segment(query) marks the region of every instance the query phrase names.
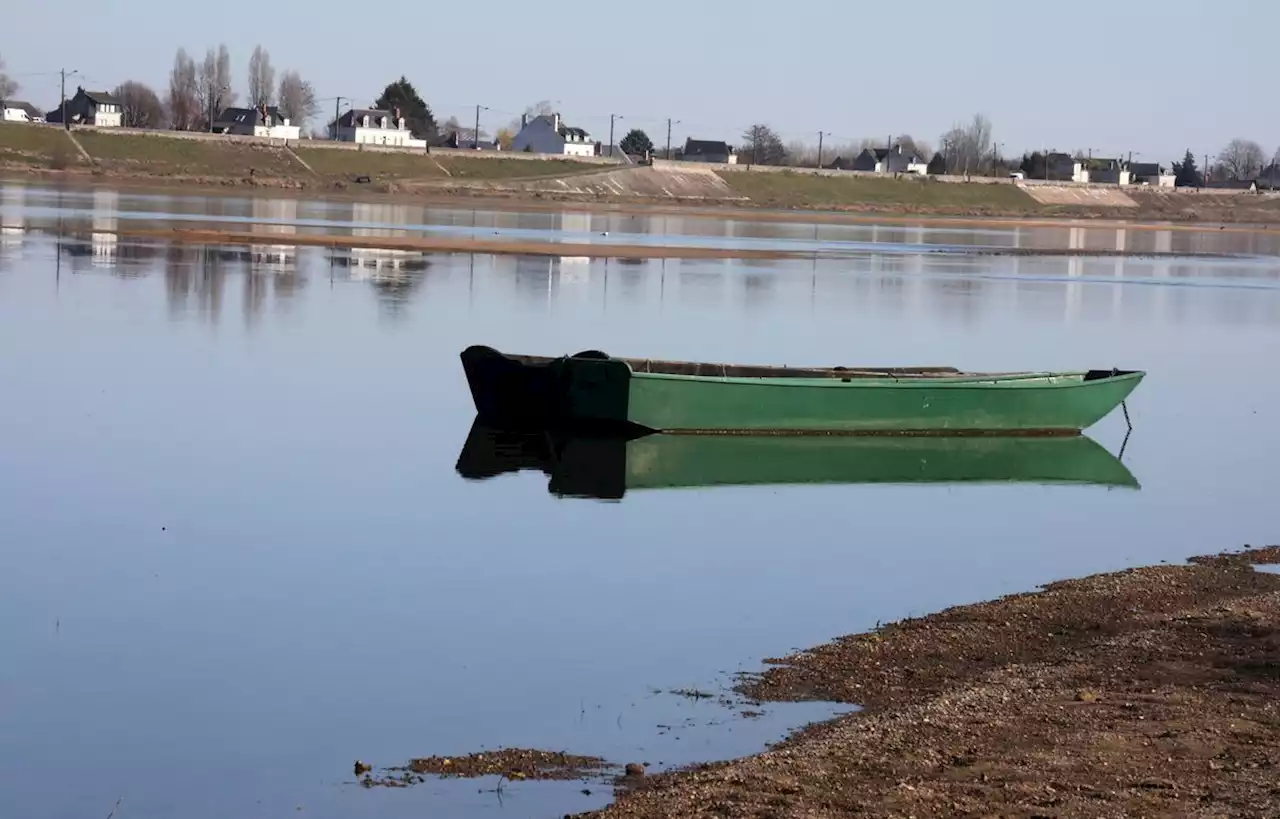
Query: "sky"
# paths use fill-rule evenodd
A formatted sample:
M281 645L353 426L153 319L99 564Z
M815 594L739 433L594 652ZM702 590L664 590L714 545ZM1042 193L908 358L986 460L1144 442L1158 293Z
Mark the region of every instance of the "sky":
M1002 0L914 0L903 4L797 0L791 2L683 0L547 5L518 0L447 3L395 0L366 5L324 0L230 0L186 6L162 0L6 0L0 56L22 88L18 96L46 108L58 102L58 69L80 71L67 85L107 91L127 79L145 82L163 94L178 46L201 59L206 49L225 42L231 51L235 87L244 98L248 58L258 43L267 48L278 71L294 68L312 83L327 112L339 95L369 106L387 83L406 75L442 122L452 115L468 125L480 104L482 127L490 133L542 99L554 103L567 121L607 143L611 114L619 115L617 139L630 127L643 128L660 148L666 143L668 117L676 144L687 136L736 142L751 123L766 122L786 140L816 143L821 130L828 145L907 133L936 147L943 131L982 112L1005 156L1044 148L1167 162L1191 149L1198 157L1216 153L1233 137L1253 138L1269 156L1280 146L1280 108L1263 102L1275 64L1268 47L1242 34L1280 30L1280 4L1274 0L1083 0L1061 3ZM70 46L60 54L50 43Z

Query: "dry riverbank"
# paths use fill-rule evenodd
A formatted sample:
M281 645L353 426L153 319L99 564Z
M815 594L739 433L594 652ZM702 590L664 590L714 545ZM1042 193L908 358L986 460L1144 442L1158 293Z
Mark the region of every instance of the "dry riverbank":
M588 815L605 819L649 817L1020 816L1259 816L1280 814L1275 771L1280 762L1280 576L1253 570L1252 564L1280 562L1280 546L1054 583L1045 590L952 609L839 640L775 663L763 676L745 681L744 694L769 700L829 699L862 704L866 710L804 730L759 756L655 776L623 790L614 806Z

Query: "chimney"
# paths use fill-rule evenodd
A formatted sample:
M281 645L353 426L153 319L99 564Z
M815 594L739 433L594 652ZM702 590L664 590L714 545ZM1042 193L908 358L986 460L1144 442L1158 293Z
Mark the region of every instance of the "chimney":
M561 125L561 118L558 112L553 115L553 130L557 133L559 133Z
M527 112L526 114L522 114L521 119L521 129L527 127L528 121L528 117Z

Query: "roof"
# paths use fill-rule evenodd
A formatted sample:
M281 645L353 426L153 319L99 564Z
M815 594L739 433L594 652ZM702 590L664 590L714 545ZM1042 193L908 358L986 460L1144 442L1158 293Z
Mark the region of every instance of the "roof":
M25 111L29 117L36 118L44 118L44 112L28 102L16 100L5 100L4 107L12 109L19 109Z
M216 119L215 123L244 125L256 125L260 123L260 114L256 109L235 107L230 107L223 110ZM279 108L275 106L267 106L267 115L274 120L282 119Z
M686 139L684 155L729 155L734 153L734 149L724 141L704 140L691 139Z
M119 106L123 104L119 98L108 92L92 91L80 89L88 99L96 104L101 105L109 104Z
M342 127L353 127L355 118L361 118L367 115L370 117L370 122L375 123L378 117L386 116L389 120L389 124L394 125L395 121L395 111L389 110L372 108L368 109L356 109L352 108L342 114L338 121Z
M1161 166L1157 163L1145 163L1131 162L1126 165L1126 169L1133 175L1140 176L1158 176L1162 170Z

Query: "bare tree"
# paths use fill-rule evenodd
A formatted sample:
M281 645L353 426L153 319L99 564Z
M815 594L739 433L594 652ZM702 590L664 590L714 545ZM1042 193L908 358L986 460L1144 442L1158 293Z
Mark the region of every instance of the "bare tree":
M753 164L774 165L780 165L785 163L787 154L786 149L777 133L770 126L763 124L756 124L747 129L743 134L743 143L738 153L740 157Z
M136 81L127 81L116 88L113 93L122 103L122 122L125 127L138 128L163 128L164 116L164 109L156 92L144 84Z
M1261 170L1265 160L1265 155L1260 145L1254 141L1238 138L1233 140L1218 154L1217 163L1228 179L1245 180L1254 178Z
M19 85L5 70L6 65L2 56L0 56L0 99L7 99L13 96L19 89Z
M198 73L197 92L198 107L206 128L210 127L222 109L234 103L236 95L231 86L230 56L226 46L222 43L216 52L211 47L207 52Z
M524 116L530 120L538 116L549 116L555 113L553 104L549 101L543 100L527 107L524 112ZM515 118L502 130L509 130L513 135L518 134L522 127L522 122L520 118Z
M275 82L275 69L271 64L269 52L260 45L256 45L249 61L248 72L248 101L252 107L269 106L273 104L276 91Z
M994 157L992 149L992 127L990 122L983 114L976 114L968 125L957 125L942 136L942 149L948 173L979 173L990 168Z
M319 112L314 90L310 83L304 80L297 71L289 70L282 74L278 89L277 102L282 116L287 118L295 125L302 126Z
M201 115L201 106L199 100L197 72L194 61L183 48L179 48L169 78L169 88L166 104L170 126L178 130L191 130L198 127Z
M930 145L926 141L915 138L908 134L903 134L897 137L896 142L902 149L903 153L913 153L926 161L932 156L932 150Z

